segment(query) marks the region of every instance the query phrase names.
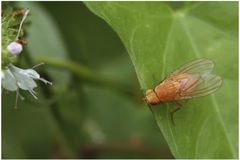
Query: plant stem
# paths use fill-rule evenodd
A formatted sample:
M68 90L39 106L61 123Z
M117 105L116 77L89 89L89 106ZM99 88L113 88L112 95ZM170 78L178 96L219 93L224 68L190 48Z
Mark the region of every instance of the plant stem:
M74 61L66 60L56 59L44 57L39 57L34 59L38 62L43 62L49 65L49 66L70 71L73 74L80 79L86 81L84 82L89 83L108 88L126 96L131 98L131 99L139 101L141 96L137 90L121 82L116 81L109 79L106 77L102 76L98 73L97 73L78 63L72 62Z

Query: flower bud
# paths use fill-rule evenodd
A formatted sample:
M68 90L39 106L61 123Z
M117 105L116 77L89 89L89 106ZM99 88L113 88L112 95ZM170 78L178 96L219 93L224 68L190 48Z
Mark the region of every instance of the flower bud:
M13 55L18 55L22 52L23 48L23 46L19 43L15 42L11 42L7 47L8 52L12 54Z

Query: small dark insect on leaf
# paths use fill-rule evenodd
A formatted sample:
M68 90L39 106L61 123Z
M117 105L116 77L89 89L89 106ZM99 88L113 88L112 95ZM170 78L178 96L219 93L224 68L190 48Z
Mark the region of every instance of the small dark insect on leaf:
M148 105L156 105L165 102L169 102L174 101L178 104L176 108L171 111L171 119L174 125L173 117L173 113L182 108L179 102L180 100L184 100L202 96L208 95L216 91L221 85L222 81L220 77L216 75L210 74L214 66L213 62L211 60L204 58L200 58L202 59L197 59L190 62L184 65L172 73L157 86L153 89L149 89L146 91L146 95L144 99Z

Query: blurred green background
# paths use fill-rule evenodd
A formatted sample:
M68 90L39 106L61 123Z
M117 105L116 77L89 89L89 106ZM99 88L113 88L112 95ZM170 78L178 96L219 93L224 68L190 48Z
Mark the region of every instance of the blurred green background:
M43 61L47 64L37 69L45 78L53 82L53 86L46 86L39 81L37 90L39 100L35 100L29 93L22 91L21 94L25 97L25 101L19 101L17 110L13 108L16 93L8 92L2 92L2 157L5 158L173 158L164 139L150 111L141 99L143 95L132 64L128 55L124 47L116 33L102 20L89 11L82 2L19 2L17 3L8 3L18 9L24 9L29 8L31 12L30 16L27 18L30 24L25 26L26 30L26 38L28 44L21 56L19 60L19 65L23 68L30 68L35 64Z

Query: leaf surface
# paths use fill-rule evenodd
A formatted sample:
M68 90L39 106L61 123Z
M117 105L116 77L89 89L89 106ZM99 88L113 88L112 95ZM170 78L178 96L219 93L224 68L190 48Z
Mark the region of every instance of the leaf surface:
M98 16L105 20L120 37L129 54L136 71L142 89L154 88L165 77L170 73L185 63L197 58L208 58L214 61L215 65L213 73L221 76L223 81L222 87L214 94L204 97L193 99L184 104L185 107L175 114L175 118L176 126L172 125L169 116L169 111L176 106L172 103L162 104L153 108L153 112L158 125L162 132L175 158L237 158L238 152L238 142L237 138L238 132L238 75L238 41L237 37L238 29L238 6L237 2L214 2L182 3L178 10L172 9L170 4L165 2L86 2L87 7Z

